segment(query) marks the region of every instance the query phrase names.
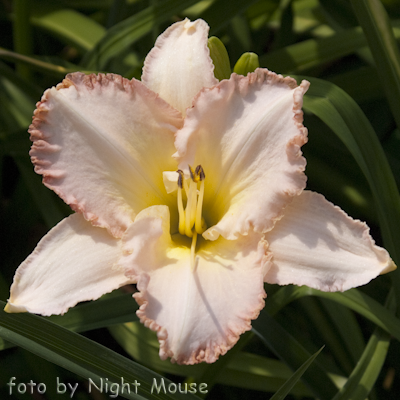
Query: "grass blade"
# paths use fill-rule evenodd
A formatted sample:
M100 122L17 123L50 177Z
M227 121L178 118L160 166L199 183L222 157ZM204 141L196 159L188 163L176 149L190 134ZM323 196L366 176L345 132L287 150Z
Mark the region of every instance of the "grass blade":
M241 351L236 351L236 346L219 359L225 364L225 358L228 362L215 378L216 383L241 388L270 392L276 392L293 373L284 363L274 359L263 357L259 355ZM140 363L155 370L184 377L188 376L192 377L192 381L205 382L203 377L211 372L208 368L213 369L214 364L209 365L204 363L191 366L172 364L167 360L163 361L159 357L159 344L155 333L151 331L139 322L134 322L111 326L109 329L114 337L127 353ZM300 380L292 389L291 394L298 396L311 396L310 392ZM234 353L231 358L232 350Z
M398 128L400 128L400 117L399 113L400 105L400 54L398 48L388 16L384 7L380 0L351 0L356 15L363 30L374 58L379 76L384 88L387 98Z
M159 384L163 378L166 386L171 382L160 375L112 351L107 348L76 333L67 330L43 318L30 314L10 314L0 311L0 337L13 343L53 363L69 370L86 379L90 379L99 387L106 378L110 382L121 383L122 381L132 383L137 381L141 384L136 395L133 386L129 394L127 390L119 394L128 399L194 399L199 398L190 393L184 394L179 392L172 394L167 390L166 392L152 393L153 378ZM5 303L0 301L0 307L4 309Z
M323 347L315 353L300 367L296 371L274 395L269 400L282 400L289 394L291 390L315 359L319 354L322 351Z
M14 6L14 17L13 32L14 50L18 53L30 56L32 53L33 48L32 31L31 33L30 16L31 4L30 0L15 0L13 4ZM26 65L22 63L17 63L17 72L24 78L28 80L30 79L30 73L29 69Z
M112 294L96 301L85 303L72 308L65 315L54 315L47 318L46 319L62 327L75 332L83 332L108 326L137 320L136 311L138 307L131 294ZM5 344L0 341L0 350L14 346L9 343Z
M167 0L161 2L155 6L151 6L112 27L95 47L92 51L88 52L82 61L82 65L87 69L91 69L104 70L111 58L115 57L145 35L151 32L154 27L166 21L176 14L182 11L186 8L196 3L198 0Z
M306 296L316 296L332 300L349 308L368 319L375 324L380 327L400 341L400 320L390 311L375 300L357 289L352 289L342 293L323 292L304 286L300 287L294 286L287 286L278 290L269 300L266 304L265 310L271 315L275 315L282 308L291 302ZM392 291L389 295L393 295Z
M57 65L46 61L41 60L35 57L29 57L0 47L0 58L14 62L19 62L28 66L33 69L44 72L44 73L53 75L57 77L63 77L69 73L78 71L87 73L91 73L96 71L88 71L83 68L69 63L72 68L68 68L61 65Z
M367 179L374 197L385 246L396 263L400 265L400 250L398 244L400 237L400 211L399 192L387 159L380 143L368 119L354 100L341 89L332 83L314 78L306 78L311 82L311 86L304 100L304 109L313 113L332 129L343 142L352 154ZM398 301L397 303L400 307L400 270L390 273Z
M344 386L332 400L365 400L373 387L385 361L391 336L380 328L376 328L355 368L352 372L348 380Z
M385 361L389 346L390 340L390 335L377 326L364 351L352 373L344 386L332 400L364 400L369 394L373 387ZM386 304L390 312L394 312L395 306L394 297L389 294Z
M34 13L32 17L32 23L36 26L48 31L60 38L65 42L73 46L82 52L90 51L95 45L104 35L107 31L102 26L90 18L77 11L70 9L61 9L49 10L47 6L46 9L40 12Z
M301 344L295 339L273 318L264 310L260 314L257 320L253 321L253 332L283 361L293 370L297 370L311 356L307 350L303 348ZM337 388L323 369L317 364L312 364L304 374L304 382L310 390L317 397L323 400L330 400L336 394Z

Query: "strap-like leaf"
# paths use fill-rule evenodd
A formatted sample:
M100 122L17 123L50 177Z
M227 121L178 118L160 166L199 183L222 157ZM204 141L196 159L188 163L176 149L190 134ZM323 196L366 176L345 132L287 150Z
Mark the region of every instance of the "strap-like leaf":
M294 338L273 318L269 315L267 311L263 310L260 314L257 320L253 321L253 332L283 361L293 370L297 370L301 366L310 358L311 354ZM304 374L303 380L309 389L313 392L315 396L323 400L330 400L335 394L337 390L333 382L321 366L316 363L311 365Z
M354 157L368 181L375 200L385 247L387 248L395 262L400 264L400 250L398 244L400 237L400 211L399 192L391 170L381 145L368 119L354 100L341 89L332 83L318 79L303 77L311 82L310 88L304 99L304 109L313 113L326 123L343 142ZM400 306L400 273L397 269L390 274L393 281L397 299Z
M281 387L269 400L283 400L290 392L293 387L299 380L304 373L323 349L323 346L322 348L312 355L302 366L298 368L295 372Z
M10 314L0 311L0 337L13 343L49 361L75 373L86 379L91 379L98 388L107 378L109 383L114 382L118 384L129 383L131 393L125 388L124 394L120 391L120 395L128 399L194 399L199 398L191 393L179 393L176 385L160 375L124 357L93 341L59 326L43 318L30 314ZM153 385L155 380L158 387L164 382L166 390L162 389L158 392ZM135 395L135 387L131 384L136 382L140 383ZM175 395L168 390L169 384L172 391L176 391ZM0 301L0 307L4 308L5 303Z
M38 12L34 12L31 20L33 25L45 29L61 39L65 42L84 52L92 49L95 45L104 35L106 31L105 28L90 18L81 13L71 9L52 9L46 8Z
M135 313L138 307L137 302L133 299L131 294L112 294L104 297L99 300L82 304L70 309L65 315L54 315L47 318L50 321L62 327L75 332L83 332L108 326L127 322L136 321L138 318ZM0 351L4 348L0 342Z
M345 306L362 315L392 335L400 341L400 320L391 312L386 308L370 297L357 289L352 289L342 293L323 292L304 286L300 287L294 286L285 286L267 300L265 310L272 315L275 315L279 310L293 301L309 295L316 296L329 299Z
M165 0L140 12L112 27L95 47L94 49L87 53L83 60L82 64L87 69L93 69L104 70L109 60L125 50L134 43L146 34L151 32L154 27L166 21L176 14L197 2L196 0Z
M384 6L380 0L351 0L356 15L362 27L372 53L380 79L382 83L394 117L396 121L398 128L400 128L400 117L399 113L400 105L400 53L395 38L391 24Z

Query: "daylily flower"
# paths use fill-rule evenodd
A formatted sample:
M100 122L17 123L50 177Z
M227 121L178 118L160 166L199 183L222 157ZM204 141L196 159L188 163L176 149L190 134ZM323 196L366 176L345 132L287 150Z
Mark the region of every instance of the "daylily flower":
M33 144L30 154L37 173L42 174L44 184L56 192L76 213L63 220L42 239L35 250L17 270L6 311L35 313L46 315L63 313L80 301L91 300L129 283L137 283L138 292L133 295L140 306L137 314L145 325L157 333L160 344L160 358L182 363L213 362L235 344L242 333L248 330L264 305L264 283L297 284L328 291L343 290L365 284L378 275L396 268L385 250L375 245L364 223L352 219L318 194L305 191L305 162L300 149L307 140L307 130L303 127L302 98L309 85L305 80L298 86L294 79L259 69L245 77L233 74L230 79L219 82L215 79L207 45L208 26L203 20L175 23L161 35L146 59L142 81L128 80L116 75L97 75L71 74L59 85L46 91L38 104L29 130Z

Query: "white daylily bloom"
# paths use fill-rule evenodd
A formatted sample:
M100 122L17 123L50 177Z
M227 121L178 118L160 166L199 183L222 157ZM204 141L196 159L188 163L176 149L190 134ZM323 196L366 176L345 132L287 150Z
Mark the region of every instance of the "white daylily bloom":
M184 21L172 25L158 40L146 59L142 82L113 75L69 74L61 84L46 91L38 105L29 131L33 142L31 157L37 173L42 174L44 184L56 192L77 213L62 221L45 236L35 250L17 270L6 311L36 313L46 315L63 313L80 301L95 299L127 283L136 283L139 291L133 295L140 306L137 313L143 323L157 332L160 343L160 356L181 363L213 362L235 344L264 306L264 282L307 285L322 290L342 290L365 284L378 275L396 268L387 252L375 245L366 225L349 217L318 194L305 191L305 162L300 149L307 140L307 130L303 127L302 98L309 85L304 80L299 87L295 81L260 68L246 77L234 75L228 80L217 83L207 45L208 25L203 21Z

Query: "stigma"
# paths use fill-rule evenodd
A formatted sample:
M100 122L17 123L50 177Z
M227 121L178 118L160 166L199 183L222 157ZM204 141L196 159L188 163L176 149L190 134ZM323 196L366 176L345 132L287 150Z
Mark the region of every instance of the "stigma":
M203 233L207 227L204 219L202 216L202 208L204 196L204 188L205 174L201 165L198 165L194 172L190 165L189 168L190 177L186 180L183 171L178 170L178 194L177 198L179 218L179 233L191 238ZM186 204L186 208L184 208L183 201L183 189L185 192L187 201Z

